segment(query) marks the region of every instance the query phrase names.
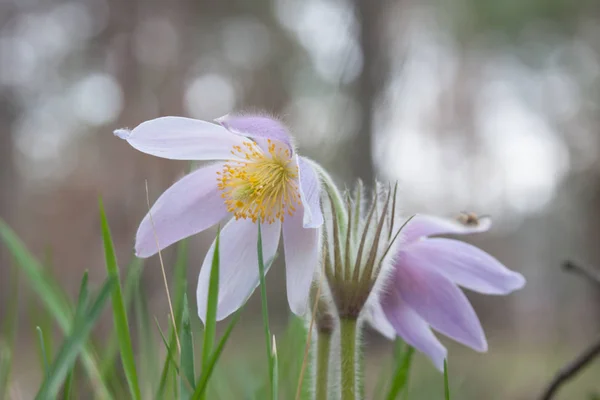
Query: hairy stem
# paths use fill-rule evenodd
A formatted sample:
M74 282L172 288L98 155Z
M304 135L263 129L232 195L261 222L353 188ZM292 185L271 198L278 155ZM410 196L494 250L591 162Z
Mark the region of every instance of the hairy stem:
M331 332L319 332L317 346L317 365L316 400L328 400L328 388L329 366L329 362L331 343Z
M358 339L357 334L357 319L344 318L340 320L340 347L341 359L341 384L342 400L357 400L357 382L356 377L357 343Z

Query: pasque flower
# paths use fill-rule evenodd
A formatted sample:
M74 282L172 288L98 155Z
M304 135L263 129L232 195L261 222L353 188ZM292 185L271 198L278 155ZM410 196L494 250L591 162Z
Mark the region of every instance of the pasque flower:
M487 231L491 225L491 219L464 214L457 220L445 219L424 215L416 215L407 222L401 233L401 241L395 250L392 272L385 277L384 288L379 301L370 304L370 318L373 325L386 336L392 338L397 335L430 358L438 369L442 369L447 350L434 335L431 328L477 351L487 352L487 341L479 320L473 308L459 286L484 294L505 295L524 286L525 280L521 274L508 269L492 256L469 244L453 239L432 237L437 235L464 234Z
M212 160L216 161L189 174L174 184L161 195L143 220L137 232L135 248L138 257L147 257L180 240L204 230L227 218L231 219L221 230L219 296L217 308L217 320L223 319L241 306L259 284L259 272L257 258L257 223L261 223L264 260L268 261L275 256L281 234L283 232L286 267L288 300L293 313L304 314L315 267L319 257L319 227L323 221L320 205L320 184L318 176L310 162L295 153L293 144L285 126L274 118L258 115L223 116L214 123L181 117L163 117L145 122L132 130L118 130L114 133L139 151L163 158L182 160ZM214 241L200 270L197 294L199 316L204 320L211 262L215 245Z

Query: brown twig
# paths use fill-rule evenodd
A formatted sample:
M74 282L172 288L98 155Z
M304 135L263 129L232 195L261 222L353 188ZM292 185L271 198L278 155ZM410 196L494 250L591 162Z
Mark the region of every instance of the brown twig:
M543 400L550 400L557 393L561 386L573 378L586 366L595 358L600 355L600 337L593 344L588 347L578 356L564 367L560 369L547 386L540 399ZM584 276L596 283L600 285L600 272L592 268L580 265L570 261L563 262L563 268L567 271L575 272Z
M566 271L570 271L578 273L588 278L594 282L600 285L600 270L579 264L568 260L563 263L563 267Z
M597 356L600 355L600 338L576 358L560 370L554 377L542 395L541 400L550 400L557 392L562 385L571 379Z

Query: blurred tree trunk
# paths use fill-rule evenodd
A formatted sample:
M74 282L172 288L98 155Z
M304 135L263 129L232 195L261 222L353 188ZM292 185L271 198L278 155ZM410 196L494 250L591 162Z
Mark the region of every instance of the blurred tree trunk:
M363 69L358 83L357 94L357 99L360 106L360 126L351 149L350 166L353 177L361 179L370 187L375 177L372 152L373 128L376 101L383 85L387 78L387 61L384 55L384 42L381 29L385 29L384 16L389 7L386 1L354 0L357 21L359 25L359 35L360 45L363 57Z

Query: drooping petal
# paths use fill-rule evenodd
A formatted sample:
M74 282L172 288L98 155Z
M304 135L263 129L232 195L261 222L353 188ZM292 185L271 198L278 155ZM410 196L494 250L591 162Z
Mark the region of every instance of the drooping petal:
M315 170L305 158L297 156L299 179L299 189L302 203L304 207L303 224L305 228L313 228L321 226L323 223L323 215L321 209L320 200L321 184L318 176Z
M491 225L491 218L487 217L480 218L477 224L470 225L462 223L455 219L442 218L434 216L417 214L411 218L402 231L402 236L405 243L411 242L419 239L423 237L446 234L468 234L484 232L490 229Z
M366 308L366 316L367 320L373 328L374 328L385 337L390 340L393 340L397 335L396 331L394 327L389 321L384 312L380 301L378 300L367 303Z
M437 272L429 268L423 268L419 263L419 259L408 253L401 253L396 264L395 278L393 282L402 300L436 330L465 345L482 352L487 351L487 342L479 320L474 310L463 292L449 279Z
M182 160L222 160L235 159L231 152L234 146L241 146L245 141L243 137L233 134L220 125L196 119L169 116L158 118L144 122L132 130L120 129L114 132L116 136L126 140L134 148L145 153L164 158Z
M429 238L408 245L401 250L405 253L409 252L411 256L419 266L429 268L438 272L456 284L480 293L489 294L507 294L524 286L526 281L521 274L508 269L495 258L474 246L460 241L442 238Z
M257 252L258 226L249 219L232 219L222 230L220 236L220 268L219 291L217 310L217 320L222 320L241 307L259 284L259 272ZM197 290L197 300L199 317L205 322L209 280L215 243L214 241L205 258L200 272ZM274 256L277 249L281 232L281 224L277 219L274 223L261 225L264 263L266 267Z
M298 315L302 315L306 312L309 293L315 270L319 262L319 246L320 230L317 228L304 228L302 222L302 214L298 212L292 216L287 216L283 223L283 234L286 270L286 274L287 294L290 307L293 312Z
M217 186L217 172L223 168L223 163L217 163L199 169L187 175L175 183L160 196L141 223L137 231L135 248L137 257L145 258L155 254L162 249L182 239L202 231L212 226L228 215L227 210Z
M273 118L263 115L229 115L229 114L217 119L216 121L232 132L244 136L249 137L255 140L264 148L265 141L269 139L277 141L288 147L290 151L293 150L291 139L287 129L281 122Z
M396 290L393 288L385 293L382 298L382 309L387 319L401 338L416 349L428 356L439 370L443 371L443 365L447 355L447 350L434 335L426 321L422 318L403 301Z

